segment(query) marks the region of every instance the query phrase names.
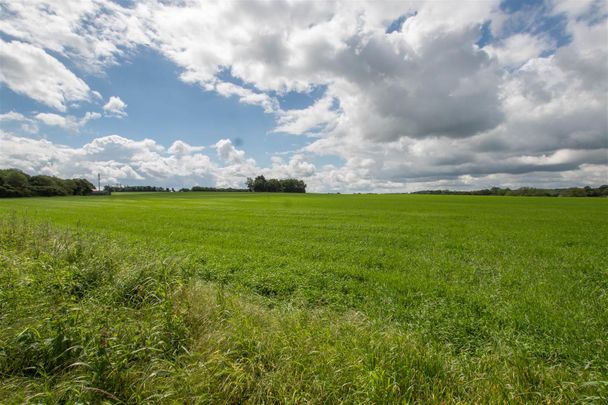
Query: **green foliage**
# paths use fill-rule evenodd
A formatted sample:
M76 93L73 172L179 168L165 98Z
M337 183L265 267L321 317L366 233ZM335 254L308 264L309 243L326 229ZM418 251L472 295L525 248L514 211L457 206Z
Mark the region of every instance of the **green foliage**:
M105 186L104 189L110 192L170 192L176 190L158 186L134 186L122 185L120 186Z
M482 195L505 196L518 196L541 197L608 197L608 185L603 185L596 188L587 186L583 188L575 187L560 189L544 189L528 187L523 187L513 190L506 188L493 187L488 189L469 191L435 190L425 190L412 193L412 194L451 195Z
M263 192L266 191L267 187L267 181L264 176L258 176L253 180L252 184L253 184L251 191L259 192ZM247 181L248 185L251 182Z
M267 179L263 176L258 176L254 179L248 178L246 184L250 191L261 192L276 192L299 193L306 193L306 184L301 180L291 178L278 180L278 179Z
M55 196L76 195L85 195L89 194L94 190L94 186L88 181L84 179L68 179L66 180L51 176L42 175L30 176L17 169L0 169L0 198L5 197Z
M0 327L0 403L24 402L33 395L41 402L98 401L102 400L143 401L135 383L144 385L154 373L160 373L183 353L189 337L184 325L178 320L170 297L187 281L187 263L140 255L146 251L124 250L111 241L79 232L75 233L56 230L47 225L37 226L18 217L3 218L0 234L0 306L2 314Z
M377 196L330 195L160 193L115 195L99 201L83 198L0 200L0 403L63 402L259 403L292 402L332 403L464 403L605 402L608 398L607 285L608 223L605 199L536 199L389 195Z
M304 193L306 188L306 184L301 180L289 178L290 179L284 179L280 180L281 188L282 192L300 193Z
M189 192L187 191L202 192L247 192L250 190L246 189L226 188L210 187L194 186L190 189L182 189L179 191Z
M282 182L277 179L270 179L266 182L265 187L265 191L270 192L278 192L283 191L283 187Z
M16 189L22 188L26 188L28 184L28 176L24 173L18 170L12 169L3 170L4 183L8 186L12 187Z

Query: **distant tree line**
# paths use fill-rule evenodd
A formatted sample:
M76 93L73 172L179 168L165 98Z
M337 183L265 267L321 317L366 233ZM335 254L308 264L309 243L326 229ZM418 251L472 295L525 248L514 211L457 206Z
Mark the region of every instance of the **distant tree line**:
M185 188L180 189L180 192L188 192L192 191L193 192L246 192L250 191L247 189L229 188L207 187L197 186L193 186L191 189Z
M248 177L246 183L249 191L260 192L276 192L299 193L306 193L306 185L304 181L292 178L282 179L267 179L263 176L258 176L254 179Z
M264 176L259 176L254 179L247 178L247 188L234 188L230 187L226 188L219 187L199 186L194 186L190 188L181 188L178 192L248 192L252 191L281 192L296 192L305 193L306 185L303 181L295 179L284 179L280 180L274 179L265 180ZM153 186L139 186L117 185L115 186L105 186L104 190L114 192L175 192L175 188L168 188Z
M37 175L31 176L21 170L15 169L0 169L0 198L21 197L46 196L85 195L91 194L95 187L92 183L85 179L62 179L57 177L44 175Z
M414 192L412 194L459 195L473 195L508 196L550 197L608 197L608 185L604 185L594 188L588 186L584 187L575 187L550 189L527 187L523 187L516 189L494 187L487 189L468 191L438 190L426 190Z
M155 186L136 186L120 185L115 186L104 186L104 190L112 192L175 192L174 188L170 188Z

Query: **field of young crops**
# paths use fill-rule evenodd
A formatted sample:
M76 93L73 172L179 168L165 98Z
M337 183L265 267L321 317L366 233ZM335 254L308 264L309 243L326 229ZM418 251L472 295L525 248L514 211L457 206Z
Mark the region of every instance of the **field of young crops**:
M309 402L313 403L392 402L458 403L485 402L600 402L608 400L608 199L393 195L302 195L243 193L117 193L113 196L0 199L0 403L75 401L213 403Z

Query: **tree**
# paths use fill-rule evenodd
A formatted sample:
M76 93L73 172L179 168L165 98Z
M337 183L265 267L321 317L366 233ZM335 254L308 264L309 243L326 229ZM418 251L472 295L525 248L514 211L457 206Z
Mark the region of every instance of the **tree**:
M285 192L306 193L306 184L301 180L293 178L283 179L266 179L262 174L254 179L248 177L246 183L247 187L250 191L261 192Z
M299 193L305 193L306 191L306 185L304 181L292 178L290 178L286 179L280 180L282 188L282 191L286 192Z
M74 182L76 186L74 190L74 195L86 195L91 194L95 187L92 183L85 179L73 179Z
M31 176L29 180L30 187L34 195L45 196L65 195L72 194L72 191L66 181L58 178L44 175Z
M269 179L266 184L266 191L271 192L278 192L283 191L282 189L282 185L280 181L276 179Z
M29 186L28 175L16 169L5 169L0 171L0 197L23 197L32 195Z
M62 179L57 177L45 175L38 175L30 176L20 170L14 169L0 169L0 197L17 197L40 196L75 195L81 195L90 194L94 188L93 184L84 179Z
M14 188L26 188L28 185L28 176L24 173L19 170L15 169L9 169L7 174L5 178L5 183L10 186Z
M262 192L266 191L267 182L264 176L262 175L256 177L253 183L253 190L256 192Z

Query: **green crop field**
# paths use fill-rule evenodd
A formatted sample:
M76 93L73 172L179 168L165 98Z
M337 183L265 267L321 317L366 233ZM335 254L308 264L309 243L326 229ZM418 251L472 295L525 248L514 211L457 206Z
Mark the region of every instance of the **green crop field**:
M0 403L107 402L216 403L504 403L587 403L608 401L608 199L393 195L306 195L238 193L126 193L113 196L0 199Z

